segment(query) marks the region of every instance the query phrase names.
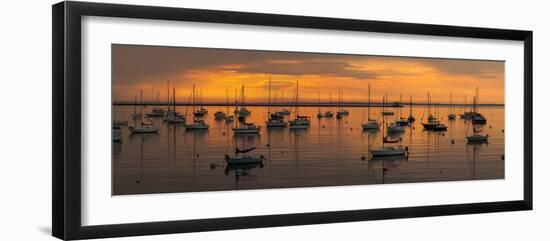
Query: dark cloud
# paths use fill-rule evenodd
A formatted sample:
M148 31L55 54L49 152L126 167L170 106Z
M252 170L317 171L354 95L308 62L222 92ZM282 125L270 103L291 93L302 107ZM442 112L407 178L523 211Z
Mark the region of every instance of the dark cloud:
M235 68L234 70L239 73L250 73L274 75L325 75L345 77L350 77L358 79L371 79L375 78L379 75L373 71L361 70L356 68L348 62L325 61L311 60L304 61L283 63L278 63L266 62L240 68Z
M113 83L118 86L128 86L154 80L163 81L189 70L227 70L242 73L261 73L269 75L318 75L348 77L363 80L367 80L388 77L396 77L418 74L391 67L394 63L415 63L431 67L443 74L469 76L484 78L494 78L502 75L504 71L504 62L421 58L370 56L304 53L269 51L235 50L223 49L201 48L124 45L114 44L112 48ZM372 70L361 69L351 64L356 61L367 63L373 60L377 61L382 60L387 62L388 68ZM285 82L272 83L274 87L289 87L293 83ZM226 67L231 64L235 67ZM187 79L184 75L181 79Z
M494 78L503 74L504 72L504 61L490 61L468 60L439 59L430 59L430 61L422 60L418 60L423 63L433 67L435 69L445 74L454 75L470 76L484 78Z

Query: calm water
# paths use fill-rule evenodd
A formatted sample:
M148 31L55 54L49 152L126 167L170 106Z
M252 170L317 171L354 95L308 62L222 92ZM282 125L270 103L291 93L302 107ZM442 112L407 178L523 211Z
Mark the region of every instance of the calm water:
M368 149L382 146L382 131L371 133L362 131L361 124L366 109L361 107L349 107L350 115L341 119L316 119L317 107L300 107L300 114L312 116L311 126L308 130L270 129L265 128L267 107L247 107L253 113L246 121L262 125L261 135L234 137L231 128L225 121L215 121L213 113L226 108L210 106L206 120L210 127L209 131L185 131L183 125L163 123L160 119L153 119L154 124L162 128L159 134L131 134L124 126L122 143L113 143L113 195L155 193L277 188L369 184L421 182L485 179L504 179L504 107L480 107L479 111L488 119L487 125L482 126L483 132L491 135L487 144L466 144L466 124L460 119L450 121L446 119L447 108L440 107L441 121L449 127L447 131L438 133L423 130L420 119L428 114L425 107L415 106L412 111L417 120L412 127L406 127L406 132L393 138L402 140L397 144L384 144L396 146L408 146L410 154L408 160L369 160ZM249 165L236 168L226 167L223 158L225 153L233 155L236 147L244 147L258 147L249 154L265 155L266 160L263 165ZM133 106L115 106L115 114L118 120L128 118L133 111ZM380 118L380 108L371 108L372 118ZM402 109L404 118L409 115L408 106ZM186 107L181 105L176 111L184 113ZM389 116L387 121L394 121L396 116ZM462 109L457 107L455 113L461 113ZM150 108L145 108L144 113L150 112ZM321 112L331 109L325 106Z

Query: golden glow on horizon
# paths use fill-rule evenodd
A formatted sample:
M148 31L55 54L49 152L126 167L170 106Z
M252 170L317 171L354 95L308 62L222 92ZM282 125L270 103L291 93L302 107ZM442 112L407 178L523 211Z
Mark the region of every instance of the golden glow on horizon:
M145 102L152 99L153 88L161 93L161 101L165 101L167 92L166 81L170 79L171 87L175 85L178 103L188 101L193 84L203 91L203 102L226 102L226 88L229 88L229 101L233 103L235 90L239 95L241 84L245 85L246 100L250 102L267 102L269 77L272 81L272 99L276 93L279 102L283 92L285 101L290 101L295 93L296 80L300 83L300 101L316 102L320 91L322 101L328 101L331 92L333 102L337 101L337 90L342 89L344 101L365 101L368 85L371 84L371 100L378 103L386 93L391 101L398 101L401 93L404 102L408 102L411 94L414 102L425 102L428 90L432 96L432 102L448 103L451 91L453 92L453 103L460 104L464 102L464 96L467 95L469 103L476 87L480 87L480 103L504 104L504 62L396 57L362 56L310 54L296 53L296 57L269 59L270 52L258 51L264 53L263 61L243 63L230 62L231 58L225 63L209 65L207 60L203 66L186 67L184 63L165 72L158 71L153 74L145 74L135 81L121 77L125 73L115 73L113 79L114 101L133 101L134 97L139 95L139 90L143 89ZM240 50L208 50L222 56L227 52L233 54ZM172 51L181 52L181 56L185 56L185 51L193 48L172 48ZM113 59L124 65L124 58L113 53ZM122 71L130 68L118 69L116 63L112 71ZM257 51L243 51L239 54L253 53ZM132 46L133 49L141 46ZM333 75L331 69L335 70Z

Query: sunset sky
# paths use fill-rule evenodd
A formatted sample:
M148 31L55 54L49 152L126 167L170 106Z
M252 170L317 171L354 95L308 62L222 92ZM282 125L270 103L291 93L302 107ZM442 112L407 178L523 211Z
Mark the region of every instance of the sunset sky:
M153 90L160 91L162 101L166 100L166 81L170 81L171 86L175 85L178 103L187 101L193 84L202 89L204 102L225 101L227 87L232 102L235 89L244 84L247 101L267 101L269 77L272 81L272 96L276 93L279 99L283 93L285 101L290 101L295 91L296 80L300 83L300 101L317 101L319 91L322 101L328 101L331 92L333 101L336 101L338 87L343 91L344 101L364 101L369 83L371 84L371 97L373 102L379 102L386 93L391 101L397 101L401 93L406 102L411 94L414 102L425 102L428 90L431 94L433 102L448 103L452 89L455 103L464 103L464 95L468 95L468 102L473 95L476 87L480 87L480 103L504 104L504 61L487 61L356 55L304 53L265 51L172 47L120 45L112 45L112 75L113 95L114 101L133 101L142 88L144 93L144 101L152 100Z

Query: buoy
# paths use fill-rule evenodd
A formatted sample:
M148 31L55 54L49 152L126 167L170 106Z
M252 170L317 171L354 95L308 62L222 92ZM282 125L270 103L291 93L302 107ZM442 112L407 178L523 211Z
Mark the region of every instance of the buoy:
M454 139L450 141L452 142L450 143L455 144L455 140Z
M225 135L227 133L223 132L222 131L222 135Z
M268 147L270 147L270 144L265 145Z
M445 136L445 133L442 133L442 136Z
M366 158L367 157L363 156L362 155L361 160L365 160Z
M353 130L353 128L350 128L350 130Z
M135 182L139 184L140 182L140 180L135 180L137 181Z
M325 125L322 125L322 128L325 128Z
M489 126L490 129L492 129L492 126Z
M199 154L197 152L196 156L199 157Z
M349 122L345 121L346 124Z

